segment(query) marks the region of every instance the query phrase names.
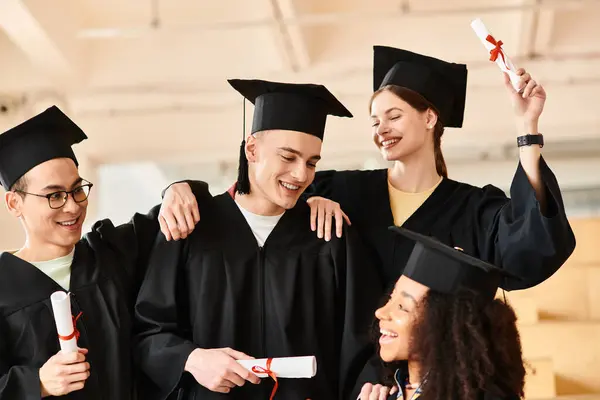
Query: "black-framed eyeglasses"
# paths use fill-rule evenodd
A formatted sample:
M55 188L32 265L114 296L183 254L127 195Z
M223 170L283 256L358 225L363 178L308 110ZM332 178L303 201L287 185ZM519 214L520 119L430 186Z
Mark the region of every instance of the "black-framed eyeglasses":
M89 196L93 183L86 183L70 191L58 191L47 194L36 194L18 190L14 191L18 193L44 198L47 198L50 209L59 209L63 207L66 203L70 194L76 203L81 203L87 200Z

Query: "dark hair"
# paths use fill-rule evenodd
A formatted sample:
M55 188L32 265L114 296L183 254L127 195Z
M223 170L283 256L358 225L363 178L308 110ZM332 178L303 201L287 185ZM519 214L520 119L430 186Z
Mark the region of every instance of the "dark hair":
M513 395L524 396L525 367L523 362L520 338L516 325L516 316L511 306L498 299L490 301L471 291L462 291L456 296L429 291L419 304L417 320L412 331L410 347L410 359L420 363L422 372L427 374L427 379L423 382L421 400L445 400L451 398L466 400L477 400L483 390L495 392L499 395ZM393 370L406 365L406 362L386 364L387 380L388 384Z
M9 190L14 192L25 191L27 190L27 183L26 175L24 175L18 179L15 183L13 183Z
M438 116L437 122L434 128L433 136L434 144L434 154L437 173L447 179L448 176L446 164L441 149L441 138L444 132L444 126L439 116L440 114L435 107L420 94L410 89L404 87L393 85L387 85L378 90L372 95L370 105L378 94L385 91L389 91L403 100L418 111L424 112L431 108Z

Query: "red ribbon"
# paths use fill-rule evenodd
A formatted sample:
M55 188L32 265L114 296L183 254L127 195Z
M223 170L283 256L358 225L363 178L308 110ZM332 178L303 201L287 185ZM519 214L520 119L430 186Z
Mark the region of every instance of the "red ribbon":
M509 69L506 63L505 57L503 51L501 47L504 43L500 40L501 41L496 41L494 37L492 35L488 35L486 38L487 41L495 46L495 48L491 50L490 51L490 61L496 61L499 55L500 55L506 68Z
M82 312L80 312L76 317L72 316L73 330L73 331L70 335L66 336L64 336L58 335L59 339L60 339L64 341L68 341L74 338L79 339L80 335L80 333L77 328L76 325L77 320L82 316Z
M275 384L273 389L269 400L273 400L278 388L278 381L276 375L271 369L272 358L268 358L266 364L266 369L262 367L258 366L253 366L252 368L252 372L257 373L262 373L266 374L274 380Z

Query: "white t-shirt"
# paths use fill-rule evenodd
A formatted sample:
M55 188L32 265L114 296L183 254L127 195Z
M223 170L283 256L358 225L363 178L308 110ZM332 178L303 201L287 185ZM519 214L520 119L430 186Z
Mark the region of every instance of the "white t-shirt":
M245 218L253 233L256 239L259 246L262 247L273 230L283 215L284 213L274 216L266 216L255 214L243 208L240 204L236 202L238 207Z
M36 262L29 262L51 278L67 291L69 291L71 266L74 258L74 249L70 254L52 260Z

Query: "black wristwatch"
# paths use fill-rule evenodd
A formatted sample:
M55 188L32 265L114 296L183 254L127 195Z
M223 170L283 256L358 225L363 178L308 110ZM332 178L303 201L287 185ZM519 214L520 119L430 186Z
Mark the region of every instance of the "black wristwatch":
M544 143L543 136L542 134L536 134L534 135L530 134L529 134L517 137L517 143L518 147L527 146L529 146L535 144L540 145L538 146L543 147Z

